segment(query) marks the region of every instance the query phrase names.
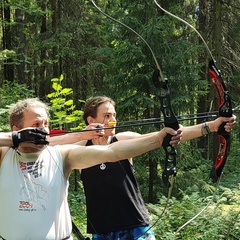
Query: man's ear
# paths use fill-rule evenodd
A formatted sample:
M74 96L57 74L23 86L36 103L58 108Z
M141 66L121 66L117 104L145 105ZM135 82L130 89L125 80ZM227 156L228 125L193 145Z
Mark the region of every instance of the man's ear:
M88 116L87 119L88 124L90 124L94 122L93 118L90 116Z
M12 131L19 131L20 130L15 124L12 128Z

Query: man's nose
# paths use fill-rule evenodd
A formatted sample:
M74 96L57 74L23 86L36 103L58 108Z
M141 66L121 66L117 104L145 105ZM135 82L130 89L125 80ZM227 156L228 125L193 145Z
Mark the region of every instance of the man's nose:
M112 116L110 121L112 122L116 122L116 117L114 116Z

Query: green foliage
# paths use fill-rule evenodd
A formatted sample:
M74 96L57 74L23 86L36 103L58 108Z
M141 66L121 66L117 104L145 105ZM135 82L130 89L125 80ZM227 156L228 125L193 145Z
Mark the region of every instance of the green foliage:
M166 203L166 197L162 197L160 201L162 205L156 205L148 204L147 206L151 214L151 222L154 223L158 220L158 221L154 228L158 240L172 239L173 240L182 239L186 240L191 239L197 239L206 240L219 239L223 240L238 239L240 232L240 221L238 200L231 204L231 205L215 203L213 200L213 194L209 197L201 197L200 193L195 191L190 194L184 196L180 201L174 198L170 201L165 213L158 219L160 215L161 215ZM235 194L233 190L226 195L230 198Z
M27 12L28 14L37 15L41 15L45 13L41 10L41 9L37 2L38 1L32 0L13 0L9 1L9 6L10 6L14 9L20 9Z
M50 121L52 130L53 129L69 129L69 125L71 130L75 130L80 129L84 126L80 121L81 118L83 113L82 111L76 109L76 107L73 102L73 100L69 98L72 96L73 90L70 88L63 88L62 83L64 79L63 75L62 74L59 78L55 78L51 79L52 83L53 92L48 94L47 96L50 100L51 104L51 114L52 116Z
M86 207L85 196L82 183L79 178L79 174L80 175L78 170L74 170L74 171L71 175L69 181L70 182L68 199L72 218L73 221L84 236L85 237L87 237L86 228L86 221L87 223L86 214Z
M16 59L16 52L12 50L5 49L5 50L0 51L0 62L1 62L8 59Z
M8 116L9 108L15 103L19 100L21 100L30 97L34 97L34 92L28 88L29 87L25 84L20 84L15 81L12 82L8 81L4 81L4 82L0 89L0 115L1 131L9 131L10 129L8 118Z
M82 115L80 109L83 101L78 100L102 94L115 98L117 105L118 121L159 117L159 105L151 77L155 67L151 53L143 41L132 32L102 15L93 6L90 1L66 0L48 2L44 1L18 0L4 1L3 12L9 7L11 20L2 18L2 49L0 53L1 69L1 79L8 77L8 67L12 67L15 78L27 85L5 81L0 92L0 111L1 129L6 130L8 126L7 118L8 106L20 99L33 95L27 86L35 90L35 94L41 98L51 91L49 79L62 73L67 77L64 82L62 76L52 81L53 92L49 94L51 103L52 124L53 128L77 129L83 126L80 120ZM173 191L173 200L166 214L154 228L157 234L157 239L229 239L239 239L239 217L234 207L239 205L239 173L237 167L239 163L240 152L239 148L240 130L236 127L232 134L233 138L230 155L223 174L220 190L215 199L217 217L211 207L206 214L180 232L179 236L173 235L177 228L201 209L210 195L214 193L215 187L209 180L209 172L212 166L211 156L212 148L198 149L196 140L183 144L178 148L177 179ZM174 110L177 115L195 113L199 108L199 101L203 95L206 102L203 107L208 109L208 102L212 100L211 91L204 67L208 59L196 33L181 22L167 15L157 8L152 1L123 0L107 1L98 0L98 5L112 16L130 26L144 37L152 48L163 72L164 77L168 77ZM198 1L161 1L165 8L186 20L199 29L204 25L203 33L213 52L221 61L221 68L235 105L239 102L240 79L239 74L239 38L240 32L238 0L230 0L222 3L221 20L222 52L214 51L218 41L213 29L219 29L213 25L216 10L211 8L217 1L211 1L200 10L211 25L207 25L196 21L193 16ZM149 201L149 183L150 163L157 163L156 175L154 179L154 204L164 204L166 192L161 180L162 166L165 155L160 149L134 159L137 178L145 201ZM85 232L85 205L83 194L70 189L69 197L73 218ZM160 128L149 128L141 127L130 129L143 134ZM233 206L233 211L226 211L223 217L221 208L222 204ZM201 152L208 152L209 159L202 159ZM153 220L157 216L150 214Z

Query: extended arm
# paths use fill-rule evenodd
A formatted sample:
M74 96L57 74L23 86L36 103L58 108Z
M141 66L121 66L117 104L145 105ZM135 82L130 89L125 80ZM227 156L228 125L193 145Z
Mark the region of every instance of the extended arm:
M69 166L69 170L76 169L81 169L90 167L94 165L99 164L103 162L114 162L123 159L134 157L157 148L161 146L164 138L168 133L175 136L179 140L175 142L177 143L180 141L181 135L182 130L175 131L169 128L163 128L160 132L156 132L151 134L143 135L140 137L134 139L119 141L115 143L108 145L97 145L85 147L75 145L63 145L61 149L62 149L66 164ZM63 150L69 147L68 146L72 149L68 151Z
M220 125L224 122L226 122L225 129L228 132L230 132L233 126L235 125L236 121L236 117L234 114L233 117L230 118L220 117L212 121L196 125L184 127L183 131L183 135L181 141L185 141L193 139L210 133L213 132L217 132Z

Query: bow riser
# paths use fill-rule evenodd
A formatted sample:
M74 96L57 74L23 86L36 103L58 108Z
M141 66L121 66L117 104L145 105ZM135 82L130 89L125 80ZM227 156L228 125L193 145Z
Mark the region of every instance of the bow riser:
M164 119L164 123L165 127L174 128L172 129L176 130L179 128L178 120L173 111L171 104L170 91L168 86L168 82L165 78L165 80L161 80L160 77L160 72L158 69L154 72L153 77L153 83L157 90L157 95L159 99L160 103L160 109L163 115ZM174 177L176 176L176 170L177 158L176 160L177 153L175 149L175 148L170 145L171 137L172 137L169 133L165 138L162 144L162 146L165 152L165 158L164 169L162 174L162 178L164 185L170 188L172 184L171 185L170 178L171 176Z

